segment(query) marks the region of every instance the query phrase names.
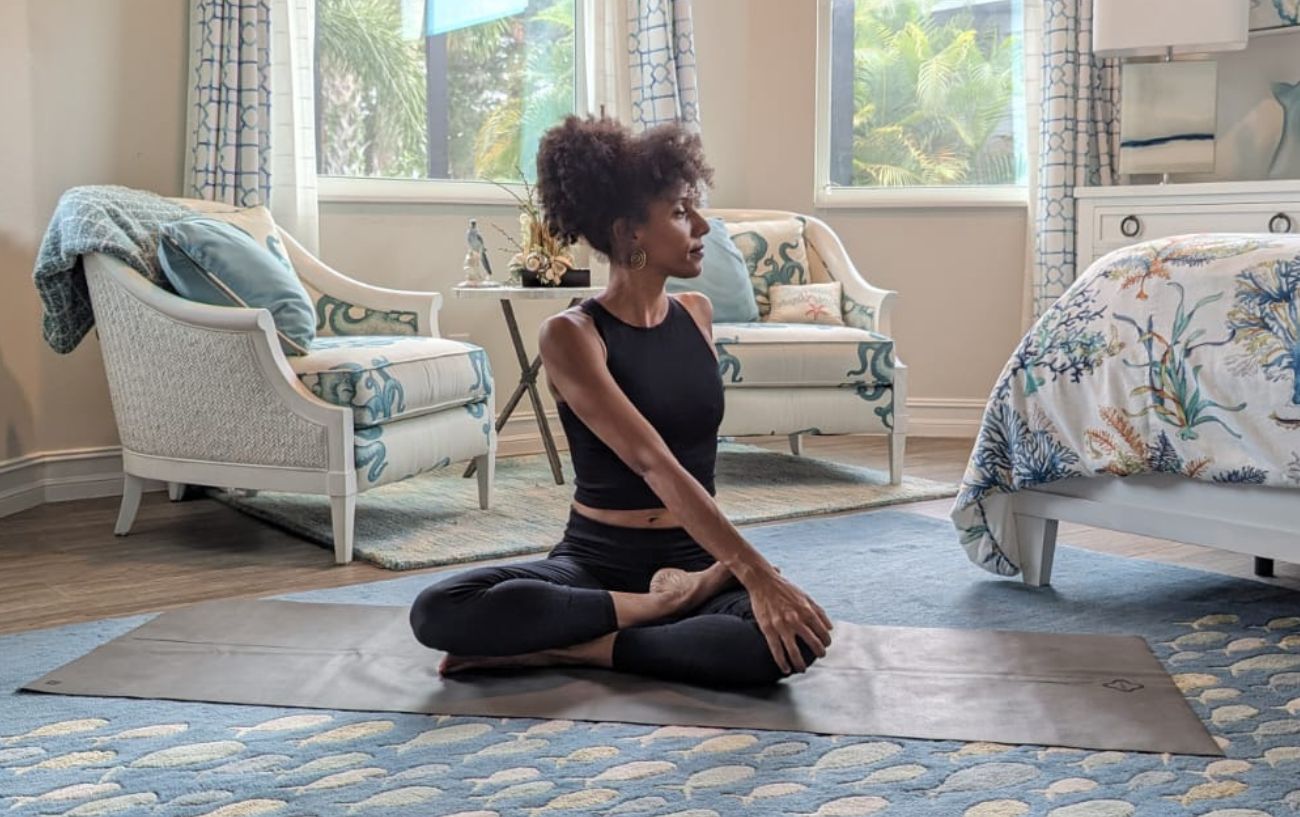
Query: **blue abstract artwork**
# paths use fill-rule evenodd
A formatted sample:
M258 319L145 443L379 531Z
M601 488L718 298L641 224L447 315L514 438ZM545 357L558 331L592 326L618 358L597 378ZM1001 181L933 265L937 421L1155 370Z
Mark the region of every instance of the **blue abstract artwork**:
M1123 69L1121 95L1121 141L1119 171L1124 174L1205 172L1214 170L1215 150L1217 67L1213 61L1172 62L1127 64Z

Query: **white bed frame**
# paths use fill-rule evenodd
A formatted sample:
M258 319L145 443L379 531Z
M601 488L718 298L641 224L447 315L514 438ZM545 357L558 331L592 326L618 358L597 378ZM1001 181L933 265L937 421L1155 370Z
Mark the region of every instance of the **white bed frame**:
M1058 524L1062 521L1203 545L1255 556L1258 575L1271 575L1273 560L1300 562L1300 492L1284 488L1212 483L1164 474L1150 474L1123 478L1111 477L1070 479L1016 492L1010 496L1020 551L1020 566L1025 584L1039 587L1050 583Z

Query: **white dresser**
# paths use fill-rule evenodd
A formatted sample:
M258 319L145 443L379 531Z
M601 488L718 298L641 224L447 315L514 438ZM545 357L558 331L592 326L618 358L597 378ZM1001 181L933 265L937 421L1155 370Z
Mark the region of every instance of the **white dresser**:
M1077 235L1076 239L1077 271L1081 272L1098 257L1117 248L1155 238L1198 232L1300 233L1300 180L1121 186L1076 188Z

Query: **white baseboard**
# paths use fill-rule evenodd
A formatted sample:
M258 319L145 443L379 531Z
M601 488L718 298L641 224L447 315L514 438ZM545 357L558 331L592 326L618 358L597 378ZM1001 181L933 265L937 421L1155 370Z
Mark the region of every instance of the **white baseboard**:
M498 435L498 456L505 457L544 452L541 435L533 412L516 411L507 422ZM546 413L547 420L557 445L562 450L567 448L567 440L557 413L553 410Z
M908 437L952 437L973 439L977 436L986 404L985 400L954 398L915 398L908 401ZM507 422L498 438L498 456L512 456L542 452L543 448L534 413L530 411L517 410ZM547 419L559 447L565 447L565 437L556 411L547 411Z
M973 439L977 437L987 400L966 398L912 398L907 401L908 409L908 435L918 437L956 437Z
M120 495L122 487L122 470L120 448L113 446L34 454L0 463L0 518L44 503ZM948 398L914 398L909 401L909 437L953 437L974 438L977 434L985 405L983 400ZM498 437L498 456L504 457L543 452L543 446L533 413L520 410L514 413ZM548 410L547 418L558 446L564 448L567 444L558 415ZM150 482L145 490L160 490L163 485Z
M44 503L121 495L123 477L120 447L110 446L35 454L0 463L0 518ZM160 490L161 484L147 484L146 490Z

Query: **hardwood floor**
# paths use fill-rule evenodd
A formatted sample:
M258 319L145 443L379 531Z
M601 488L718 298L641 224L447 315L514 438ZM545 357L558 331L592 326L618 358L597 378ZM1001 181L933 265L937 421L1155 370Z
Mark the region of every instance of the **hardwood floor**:
M399 575L359 561L347 566L332 565L332 553L205 498L170 504L164 493L147 493L131 535L122 539L111 534L119 500L110 498L48 504L0 520L0 633L159 610L217 598L250 597L367 582ZM1252 557L1146 537L1063 524L1059 541L1117 555L1160 561L1253 578ZM908 441L907 474L954 482L962 476L971 441L965 439L913 438ZM885 438L841 437L806 437L805 455L882 468L887 461ZM905 505L906 510L946 519L952 500L938 500ZM1275 583L1300 590L1300 565L1278 563ZM787 451L785 437L745 441Z

